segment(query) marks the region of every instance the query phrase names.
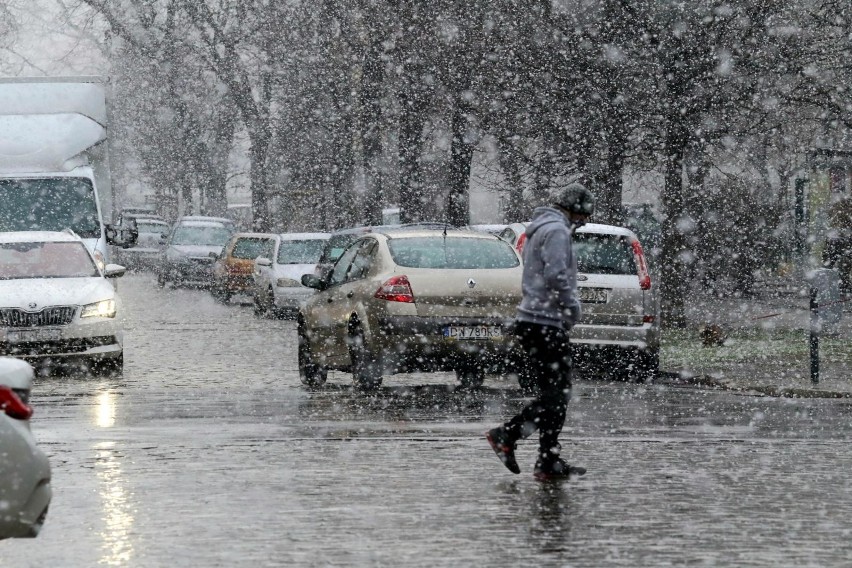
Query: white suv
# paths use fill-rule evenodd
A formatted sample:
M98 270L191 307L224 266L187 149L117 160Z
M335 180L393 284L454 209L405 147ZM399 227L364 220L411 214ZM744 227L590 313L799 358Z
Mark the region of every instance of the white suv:
M13 356L35 362L63 366L82 363L90 370L109 374L123 371L123 340L121 327L116 316L120 309L120 302L111 278L123 276L125 268L111 263L101 270L81 239L71 232L0 232L0 355Z
M653 285L642 247L635 233L623 227L590 223L577 230L573 239L578 268L578 291L583 311L582 319L572 330L570 342L576 346L575 356L581 366L598 361L600 368L608 374L621 375L641 382L654 377L658 371L660 342L659 311L659 298ZM499 235L522 252L526 240L525 223L513 223Z

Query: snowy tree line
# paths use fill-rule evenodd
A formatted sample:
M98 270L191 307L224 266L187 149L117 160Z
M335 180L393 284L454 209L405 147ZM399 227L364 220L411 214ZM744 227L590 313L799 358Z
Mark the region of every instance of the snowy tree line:
M844 139L852 123L852 8L847 0L686 0L490 0L345 0L65 0L66 8L105 34L103 44L112 63L117 131L137 152L145 175L166 203L187 203L200 191L202 212L222 214L229 174L228 157L244 136L255 228L329 228L380 221L382 206L399 203L403 220L437 219L464 226L469 220L468 194L472 161L487 139L496 150L499 170L494 189L504 198L506 221L522 220L556 188L577 178L590 185L599 200L598 222L622 223L622 181L626 172L653 171L661 173L660 201L664 227L660 264L666 297L664 317L671 323L682 321L685 288L710 240L718 244L711 254L747 253L790 225L783 198L807 148ZM723 234L731 217L744 226L742 244Z

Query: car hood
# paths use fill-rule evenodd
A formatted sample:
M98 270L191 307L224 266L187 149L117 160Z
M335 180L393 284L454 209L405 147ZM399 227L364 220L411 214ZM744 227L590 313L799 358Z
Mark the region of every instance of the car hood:
M317 264L275 264L274 273L275 278L287 278L299 281L302 275L307 274L313 274Z
M85 277L81 278L20 279L10 280L0 280L0 307L9 307L18 308L28 311L38 311L45 307L54 306L83 305L115 297L115 291L111 283L102 277Z
M216 245L172 245L170 248L185 256L191 257L206 258L212 253L220 254L224 246Z

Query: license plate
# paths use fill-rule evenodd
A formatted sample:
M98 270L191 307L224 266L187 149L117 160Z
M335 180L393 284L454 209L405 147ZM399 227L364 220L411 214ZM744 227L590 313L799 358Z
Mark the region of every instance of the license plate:
M448 326L444 328L443 333L444 337L452 339L463 340L483 340L498 339L502 338L502 329L496 326L479 325L481 326Z
M6 335L6 340L11 343L34 342L53 341L61 339L61 330L57 329L37 329L33 330L7 330Z
M607 303L607 289L598 288L582 287L578 289L580 301L586 303Z

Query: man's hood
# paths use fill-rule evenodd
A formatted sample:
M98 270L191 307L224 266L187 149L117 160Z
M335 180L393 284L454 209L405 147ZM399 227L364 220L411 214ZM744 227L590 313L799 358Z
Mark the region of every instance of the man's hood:
M528 240L538 230L544 226L553 223L560 223L570 229L567 218L558 210L552 207L539 207L534 210L532 219L525 230Z

